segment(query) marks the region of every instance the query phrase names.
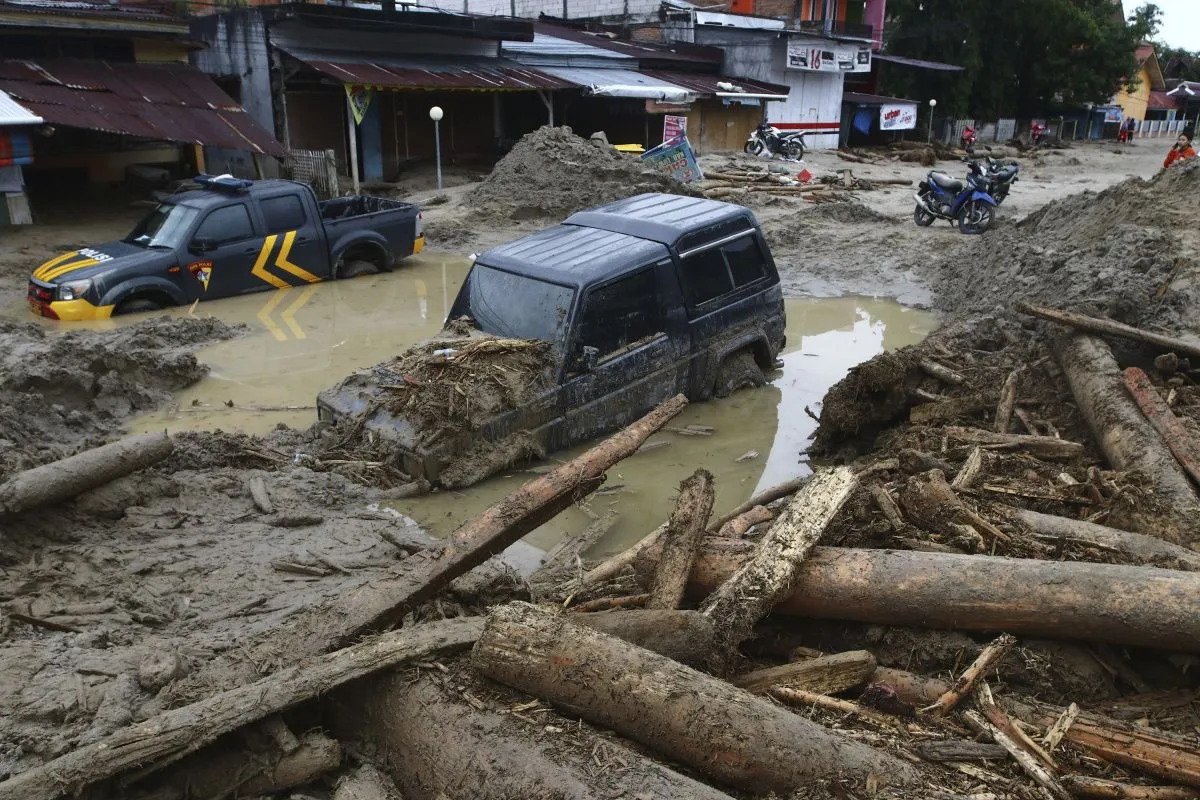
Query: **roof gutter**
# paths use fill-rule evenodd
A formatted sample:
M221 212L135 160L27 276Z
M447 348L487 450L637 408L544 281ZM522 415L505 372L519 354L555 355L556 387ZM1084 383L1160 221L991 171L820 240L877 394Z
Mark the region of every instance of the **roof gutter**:
M587 92L595 96L654 100L684 103L690 103L694 98L693 93L681 88L616 84L608 85L593 85L587 86Z
M719 98L734 98L753 99L773 101L787 101L788 95L742 92L714 92L715 96Z

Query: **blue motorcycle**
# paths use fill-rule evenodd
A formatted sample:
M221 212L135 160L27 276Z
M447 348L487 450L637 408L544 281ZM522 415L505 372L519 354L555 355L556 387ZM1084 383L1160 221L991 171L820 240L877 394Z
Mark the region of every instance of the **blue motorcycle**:
M914 223L922 227L930 225L937 219L946 219L957 225L962 234L983 234L994 221L994 210L997 204L991 193L991 180L977 163L970 163L966 182L957 180L942 172L930 171L926 179L919 184L914 213Z

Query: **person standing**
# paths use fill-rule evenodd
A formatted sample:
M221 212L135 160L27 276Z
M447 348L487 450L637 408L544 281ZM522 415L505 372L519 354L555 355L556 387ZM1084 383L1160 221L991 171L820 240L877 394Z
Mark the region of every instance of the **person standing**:
M1164 169L1169 167L1178 162L1194 158L1197 156L1195 149L1192 147L1189 135L1185 133L1179 136L1176 142L1168 153L1163 164Z

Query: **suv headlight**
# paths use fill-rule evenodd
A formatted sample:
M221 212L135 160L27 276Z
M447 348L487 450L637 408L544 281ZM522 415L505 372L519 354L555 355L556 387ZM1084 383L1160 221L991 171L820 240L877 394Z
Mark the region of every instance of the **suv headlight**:
M90 279L82 280L70 281L59 284L57 288L57 299L62 300L73 300L81 298L91 287L92 283Z

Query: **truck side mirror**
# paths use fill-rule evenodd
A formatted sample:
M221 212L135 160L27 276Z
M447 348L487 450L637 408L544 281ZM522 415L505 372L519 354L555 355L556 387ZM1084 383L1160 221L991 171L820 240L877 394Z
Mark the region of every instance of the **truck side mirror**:
M197 255L209 252L216 249L216 242L209 238L204 238L196 237L188 245L189 252Z
M581 371L587 373L592 372L598 363L599 349L593 346L583 345L580 350L580 354L578 358L578 365Z

